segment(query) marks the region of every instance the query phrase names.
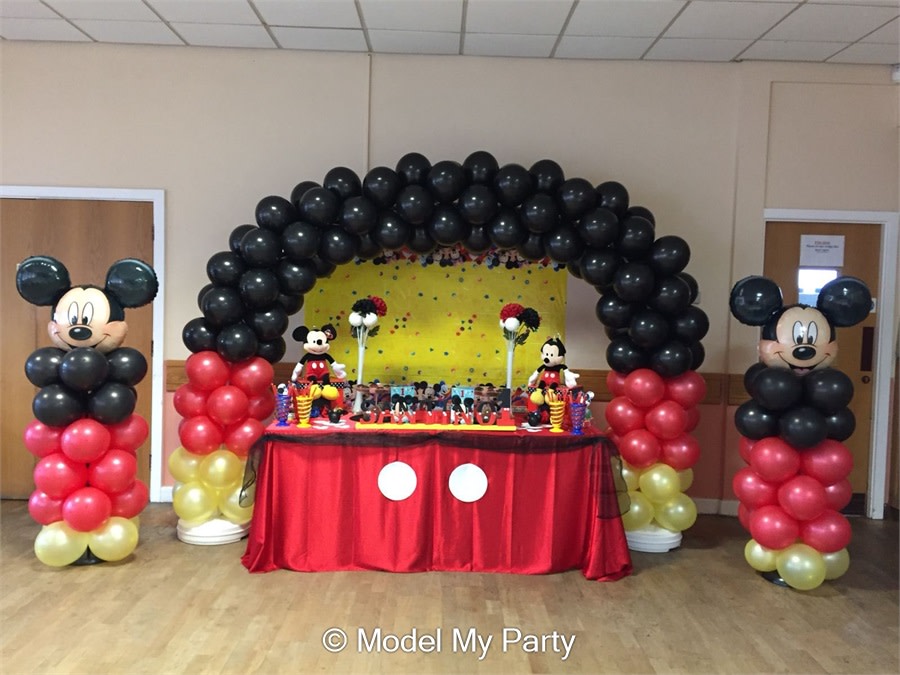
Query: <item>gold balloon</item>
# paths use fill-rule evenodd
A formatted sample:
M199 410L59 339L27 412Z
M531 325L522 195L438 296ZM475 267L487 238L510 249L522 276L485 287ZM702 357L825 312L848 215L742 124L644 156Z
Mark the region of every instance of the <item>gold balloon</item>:
M849 568L850 562L850 557L846 548L830 553L825 553L821 554L826 569L825 580L834 580L844 575Z
M641 472L641 470L631 466L623 461L621 472L627 488L628 492L637 491L639 488L639 479Z
M180 446L171 454L168 460L168 467L171 474L176 481L185 483L196 479L200 463L204 456L191 453L182 446Z
M658 463L651 466L642 472L639 479L639 486L642 493L653 502L658 503L664 502L681 492L680 482L677 473L674 468L662 463Z
M250 521L253 513L253 508L252 504L248 507L242 507L239 502L241 486L237 486L236 488L227 493L224 491L220 494L218 502L218 507L224 517L231 522L241 525Z
M111 562L122 560L133 552L137 545L139 536L138 529L129 519L114 516L109 518L103 526L90 533L89 545L93 553L100 559Z
M229 450L221 448L204 457L200 463L197 477L206 487L222 488L241 479L243 472L243 461L235 454Z
M680 532L689 528L695 523L697 516L697 508L692 499L683 493L679 493L661 504L655 505L656 520L662 527L675 532Z
M337 399L339 395L338 389L333 385L329 384L322 387L322 398L327 399L325 400L333 401Z
M690 488L693 483L694 477L694 473L692 468L688 468L677 472L680 481L681 491L686 492Z
M182 484L173 496L173 507L176 514L183 520L197 523L205 521L213 517L217 512L215 491L207 488L201 483L196 481Z
M71 564L80 558L88 546L88 533L75 531L63 521L58 521L42 527L34 542L34 551L37 558L43 563L49 566L60 567Z
M622 515L623 526L626 531L630 531L640 529L648 525L652 520L654 516L654 506L644 495L636 491L629 491L628 495L631 501L630 509Z
M800 590L811 590L817 588L824 581L826 574L826 566L821 554L813 548L803 543L795 543L781 550L777 555L777 570L782 579L791 587Z
M744 553L745 559L750 566L755 570L761 572L768 572L773 571L777 568L776 552L761 545L753 539L750 539L745 546Z

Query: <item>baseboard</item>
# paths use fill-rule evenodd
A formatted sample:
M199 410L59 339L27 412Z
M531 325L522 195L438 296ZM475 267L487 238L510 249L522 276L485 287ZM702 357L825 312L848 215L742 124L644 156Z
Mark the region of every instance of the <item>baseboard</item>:
M739 502L736 500L724 500L708 498L695 498L694 501L697 508L698 514L714 515L737 516Z
M172 496L173 488L172 486L161 486L159 493L159 498L155 503L171 503L173 500Z

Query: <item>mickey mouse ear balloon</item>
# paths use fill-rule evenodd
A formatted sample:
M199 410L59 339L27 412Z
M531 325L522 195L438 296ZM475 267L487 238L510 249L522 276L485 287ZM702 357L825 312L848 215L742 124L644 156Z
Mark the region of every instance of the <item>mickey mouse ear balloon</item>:
M763 325L770 318L772 314L782 306L782 297L781 290L775 282L767 278L759 276L749 276L737 282L731 291L730 302L730 308L733 315L746 325L757 326Z

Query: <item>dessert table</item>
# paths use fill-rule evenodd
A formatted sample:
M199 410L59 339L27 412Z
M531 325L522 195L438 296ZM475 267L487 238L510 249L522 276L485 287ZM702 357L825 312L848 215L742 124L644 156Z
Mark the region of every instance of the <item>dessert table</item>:
M248 456L244 493L255 503L243 564L251 573L285 569L298 571L381 570L396 572L461 571L541 574L580 569L587 579L616 580L631 573L631 561L620 515L628 501L615 446L590 425L582 435L519 428L510 432L474 425L466 430L406 425L399 429L343 421L338 425L322 420L305 427L271 425Z

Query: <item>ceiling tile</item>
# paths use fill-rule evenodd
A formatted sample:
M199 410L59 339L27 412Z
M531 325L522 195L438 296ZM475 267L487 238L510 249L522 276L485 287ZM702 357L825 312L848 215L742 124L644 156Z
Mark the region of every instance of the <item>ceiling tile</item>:
M309 28L289 27L271 27L273 34L280 45L287 49L313 50L320 51L341 51L364 52L368 50L362 29Z
M368 32L373 51L389 53L444 54L459 54L460 34L447 32L431 32L384 30L369 30Z
M809 41L805 42L790 42L778 40L758 40L739 56L743 60L809 61L820 62L826 59L844 47L846 43Z
M544 58L549 56L557 39L556 35L519 35L476 33L467 33L464 40L464 48L463 53L467 55L490 56L527 57Z
M254 4L266 23L270 25L308 27L355 28L361 28L358 14L355 3L351 0L254 0Z
M216 2L192 0L146 0L166 21L174 22L233 24L259 24L259 20L246 0L214 0Z
M566 35L591 35L625 37L655 37L665 28L686 4L686 2L671 0L582 0L576 7L566 29Z
M183 41L176 36L163 22L129 21L110 21L86 19L74 21L76 25L98 42L117 43L146 44L183 45Z
M792 40L826 42L831 41L842 41L853 42L878 28L900 14L900 9L887 7L816 4L807 4L800 7L766 35L766 39L777 40Z
M0 0L0 18L43 18L52 19L59 18L57 14L36 0Z
M900 44L900 19L896 19L886 25L863 38L861 42L866 42L892 44L896 45Z
M640 59L653 42L653 38L649 37L634 38L630 37L598 37L565 35L561 40L555 53L555 57L562 58L630 60Z
M4 18L0 24L0 37L9 40L29 40L79 42L86 42L91 40L64 19L32 19Z
M667 60L690 61L725 62L730 61L749 45L753 41L749 39L711 39L689 38L662 38L650 50L644 58L648 60Z
M157 21L158 17L140 0L44 0L47 4L67 18L72 19L84 19L134 21Z
M892 65L900 62L900 58L896 45L881 43L865 43L861 42L852 45L827 60L831 63L885 64Z
M525 2L518 0L468 0L466 14L466 33L518 34L535 35L558 35L573 4L572 0L532 0Z
M220 24L180 23L176 22L171 25L190 45L205 46L247 48L275 48L276 46L264 27L260 25Z
M896 8L898 5L898 0L808 0L808 4L831 4L854 5L874 5L887 6Z
M665 33L665 38L723 38L738 39L742 38L755 39L770 29L790 12L793 6L786 3L762 2L722 2L697 1L690 3L672 24Z
M459 32L461 28L463 1L458 0L359 0L366 27L372 29L449 32Z

